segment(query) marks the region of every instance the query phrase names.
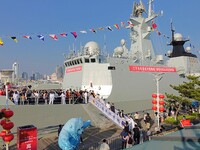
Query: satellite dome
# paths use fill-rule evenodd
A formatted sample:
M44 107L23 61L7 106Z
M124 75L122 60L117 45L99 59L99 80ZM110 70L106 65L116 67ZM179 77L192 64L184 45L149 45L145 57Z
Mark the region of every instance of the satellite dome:
M99 45L96 43L97 42L91 41L87 43L86 44L84 47L84 52L91 55L101 52L100 51Z
M122 55L124 51L125 50L121 47L117 47L114 49L114 53L118 55Z
M120 42L122 46L126 44L126 41L123 39L122 38Z
M191 47L187 46L189 47L186 47L185 51L186 49L186 52L190 53L191 49Z
M179 33L175 33L177 34L174 34L174 40L177 41L182 41L183 40L183 36Z

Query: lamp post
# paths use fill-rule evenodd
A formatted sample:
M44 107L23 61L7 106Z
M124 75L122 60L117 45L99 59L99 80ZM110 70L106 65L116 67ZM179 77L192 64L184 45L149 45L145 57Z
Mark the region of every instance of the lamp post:
M159 82L162 78L162 75L165 73L160 73L158 74L153 74L155 78L156 82L156 89L157 93L156 91L157 97L156 99L157 103L157 127L160 128L159 117L160 116L159 109Z

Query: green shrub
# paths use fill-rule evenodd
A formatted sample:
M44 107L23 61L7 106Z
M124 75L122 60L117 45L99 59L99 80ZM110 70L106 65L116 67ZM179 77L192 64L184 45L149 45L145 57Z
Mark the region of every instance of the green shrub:
M185 118L191 120L191 121L196 119L196 116L194 115L181 115L179 116L178 117L179 122L181 119L182 121L183 116L185 116Z
M179 120L175 120L175 118L173 117L169 117L167 118L166 118L164 122L167 124L179 125L177 124L179 124Z

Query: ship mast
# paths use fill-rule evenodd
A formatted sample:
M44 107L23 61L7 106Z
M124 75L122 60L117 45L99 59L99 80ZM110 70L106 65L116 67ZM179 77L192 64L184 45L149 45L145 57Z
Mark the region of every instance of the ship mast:
M152 43L150 37L150 35L152 31L152 23L153 19L157 17L158 15L154 13L153 14L152 6L153 0L149 0L148 5L148 14L146 15L142 15L147 12L146 11L144 6L142 2L142 0L140 0L140 3L134 3L133 11L131 15L130 20L133 25L133 26L130 27L131 31L130 34L131 44L130 51L131 57L136 58L137 58L137 62L141 64L142 65L146 63L150 63L151 58L155 58L155 54ZM148 17L143 17L146 16Z
M153 0L149 0L149 4L148 2L149 6L148 13L148 17L151 17L152 15L152 4Z

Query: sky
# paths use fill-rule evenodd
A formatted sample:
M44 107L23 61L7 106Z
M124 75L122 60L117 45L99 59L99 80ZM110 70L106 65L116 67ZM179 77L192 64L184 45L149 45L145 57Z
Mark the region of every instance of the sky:
M126 22L129 20L133 5L134 2L138 2L140 0L102 0L100 1L88 0L20 0L2 0L0 7L0 37L3 41L4 45L0 47L0 69L11 69L14 62L19 62L20 73L28 71L29 75L35 72L39 72L43 74L51 74L54 72L57 65L63 65L64 59L64 54L68 54L71 49L78 50L88 42L93 41L97 42L102 50L104 47L105 42L108 53L112 53L115 47L119 47L121 38L127 40L127 47L130 47L129 30L124 28L117 29L113 27L114 24L120 24L120 22ZM173 20L173 26L177 33L181 33L185 38L190 37L190 42L185 43L185 47L190 44L194 46L193 53L197 54L200 49L199 37L200 33L199 29L200 25L199 17L200 11L200 0L154 0L153 8L156 13L163 11L163 15L155 19L155 21L161 34L155 41L156 52L163 54L167 52L171 47L165 45L171 41L163 36L164 35L170 36L170 21ZM110 31L106 29L103 31L98 30L96 34L88 30L96 28L110 26L111 26L114 31ZM59 40L54 40L49 37L49 34L56 34ZM76 40L70 32L77 32L78 36ZM61 37L59 34L64 32L68 33L67 37ZM38 38L37 35L44 35L45 40L43 41ZM26 35L30 35L33 40L22 38ZM16 36L18 41L17 43L9 37ZM83 30L87 30L87 35L79 32ZM143 0L145 6L149 0Z

